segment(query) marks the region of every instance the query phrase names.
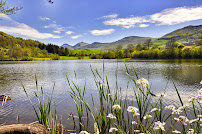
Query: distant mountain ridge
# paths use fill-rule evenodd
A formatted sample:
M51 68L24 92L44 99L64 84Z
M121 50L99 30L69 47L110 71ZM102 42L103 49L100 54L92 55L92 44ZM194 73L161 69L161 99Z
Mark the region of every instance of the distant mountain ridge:
M198 25L196 26L187 26L183 28L178 29L167 34L166 34L160 38L156 39L158 38L145 37L133 36L125 37L117 41L111 42L112 43L107 43L95 42L90 44L83 42L81 42L73 46L69 46L71 45L67 46L72 48L70 49L74 49L83 50L90 49L107 50L115 50L118 45L122 45L123 48L126 48L128 44L132 44L135 46L139 43L143 44L146 40L151 39L155 45L160 45L164 44L168 41L172 39L174 39L178 42L186 42L193 41L198 39L199 35L202 35L202 25ZM65 46L65 45L66 44L62 45Z
M135 45L139 43L144 43L147 39L151 39L153 40L156 38L147 37L131 36L127 37L125 37L117 41L109 43L105 43L95 42L90 44L82 42L79 43L73 46L70 47L73 49L84 50L88 49L92 49L107 50L115 50L118 45L122 45L124 49L125 48L126 48L128 44L132 44ZM66 44L62 45L63 46Z

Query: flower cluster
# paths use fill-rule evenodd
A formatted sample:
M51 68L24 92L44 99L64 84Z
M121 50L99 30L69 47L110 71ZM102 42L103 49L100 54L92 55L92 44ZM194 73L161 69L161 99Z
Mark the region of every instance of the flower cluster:
M164 131L166 130L164 128L165 122L161 123L162 122L158 121L154 123L154 128L152 129L157 130L159 130L160 129Z
M137 88L138 87L139 89L142 85L143 88L146 88L147 87L149 83L148 80L147 80L143 78L139 79L136 81Z
M78 134L91 134L86 131L82 131Z
M129 106L127 109L128 112L133 113L133 116L138 116L139 114L139 109L135 108L137 107Z
M113 127L109 129L109 132L114 132L118 131L118 129L114 127Z
M107 118L113 119L117 119L116 118L113 114L109 113L107 116Z
M182 133L179 131L175 130L173 131L171 132L173 133Z
M197 95L195 95L191 94L189 97L189 98L188 102L192 102L197 101L201 103L202 103L202 88L199 90L198 91ZM202 81L199 83L202 84Z
M178 122L184 124L182 125L187 125L188 122L189 124L189 119L188 121L187 117L183 116L179 116L179 118L173 118Z
M148 114L143 117L144 119L148 119L152 117L152 116Z
M120 105L113 105L112 108L113 111L116 111L117 109L117 111L121 109Z

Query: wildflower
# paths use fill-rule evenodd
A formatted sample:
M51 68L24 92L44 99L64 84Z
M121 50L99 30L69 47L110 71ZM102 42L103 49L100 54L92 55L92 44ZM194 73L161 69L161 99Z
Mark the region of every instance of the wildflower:
M202 79L200 83L201 85L202 83Z
M164 128L165 122L161 123L162 122L158 121L154 123L154 128L152 129L156 130L160 129L164 131L166 130Z
M182 111L179 109L175 110L174 111L173 109L172 114L176 114L174 115L178 114L179 115Z
M166 96L165 93L161 93L156 95L158 97L162 97Z
M110 127L109 132L115 132L119 130L116 128L111 128Z
M171 132L175 133L182 133L180 131L174 130L174 131Z
M113 111L120 110L121 109L120 105L113 105L112 108Z
M82 131L78 134L91 134L86 131Z
M186 106L185 105L180 107L177 109L182 110L186 108Z
M201 96L202 94L202 87L199 91L198 89L198 95Z
M127 111L131 113L138 112L139 112L139 109L135 107L131 106L130 105L127 109Z
M116 119L116 117L112 114L110 113L106 116L111 119Z
M171 110L175 110L175 106L173 105L168 105L170 106L166 106L165 109Z
M189 97L188 102L192 102L196 100L197 98L198 97L192 94L188 97L188 99Z
M194 134L194 129L189 129L187 133L188 134Z
M154 112L159 110L160 109L154 108L149 112Z
M195 119L189 121L190 124L195 122L199 121L199 118Z
M190 121L186 118L188 117L183 116L179 116L179 118L174 118L176 121L185 125L188 125L186 124Z
M147 119L148 119L152 117L151 115L146 115L142 118Z
M136 121L132 121L133 126L134 125L138 123Z
M197 97L199 102L202 103L202 95Z
M140 132L140 130L134 130L135 134L136 133Z
M202 115L196 115L200 118L202 118Z
M143 78L142 78L138 80L137 79L136 84L139 89L142 84L143 89L144 88L146 88L147 87L149 83L148 80L147 80Z

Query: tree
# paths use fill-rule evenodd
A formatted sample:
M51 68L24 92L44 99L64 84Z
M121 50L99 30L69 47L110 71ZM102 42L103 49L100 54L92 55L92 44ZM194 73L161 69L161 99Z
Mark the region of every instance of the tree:
M116 48L116 51L122 50L123 48L123 46L122 45L118 45Z
M144 43L146 47L147 46L148 51L149 50L151 45L152 45L152 43L151 39L147 39Z
M128 43L127 48L131 54L135 49L135 48L133 44L129 44Z
M8 15L14 14L19 10L23 8L21 7L11 7L7 6L6 1L5 2L1 1L0 2L0 13L2 13Z

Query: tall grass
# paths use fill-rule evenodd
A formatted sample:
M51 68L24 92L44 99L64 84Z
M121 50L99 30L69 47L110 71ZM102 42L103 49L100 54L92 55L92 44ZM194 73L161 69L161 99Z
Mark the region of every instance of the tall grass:
M23 84L22 85L23 88L25 93L29 100L34 110L38 120L40 124L44 125L49 131L50 129L52 134L56 134L58 129L57 126L57 113L56 106L55 104L54 111L52 114L51 112L52 98L54 91L55 84L54 84L51 96L47 98L49 99L47 100L45 100L44 96L44 92L42 86L41 86L39 91L39 88L38 83L36 75L35 74L36 87L36 91L34 91L35 96L37 99L39 104L38 111L37 113L37 108L36 108L28 94L26 89L25 88Z
M173 82L181 106L177 108L171 104L167 106L163 102L165 94L164 92L157 94L152 93L148 85L149 83L146 79L142 78L140 79L134 67L133 68L133 72L129 71L127 66L125 63L126 73L134 85L133 92L134 90L135 103L129 99L127 95L125 96L122 95L122 89L118 88L115 90L111 90L109 84L108 78L104 74L104 62L103 65L103 77L98 70L91 67L91 71L94 77L94 81L100 98L94 98L91 93L92 106L88 104L85 98L85 94L87 90L85 85L82 91L75 83L70 81L67 75L66 75L69 86L71 90L70 95L75 103L76 104L77 112L79 119L79 125L80 123L79 131L83 130L88 131L87 127L82 127L88 125L83 121L83 117L88 116L89 112L93 118L94 126L94 133L106 134L111 132L116 133L126 134L141 133L153 134L172 133L190 133L188 134L194 133L201 134L202 113L201 108L202 93L202 89L197 92L199 93L190 97L189 101L192 106L185 104L182 100L179 91ZM99 101L99 105L95 105L95 101Z

